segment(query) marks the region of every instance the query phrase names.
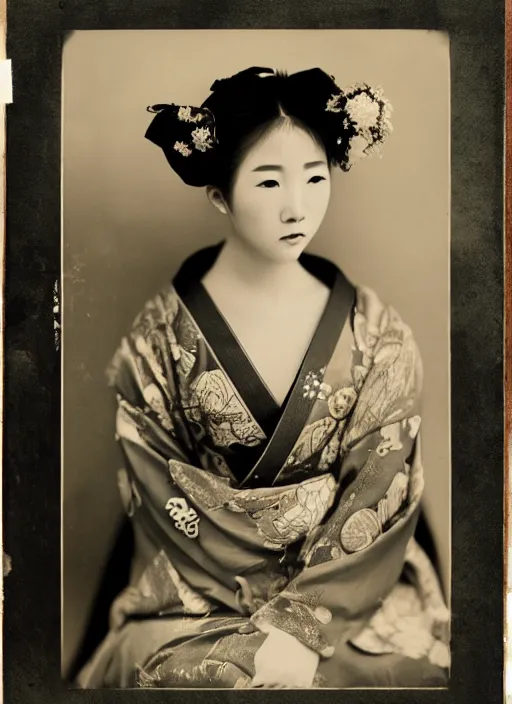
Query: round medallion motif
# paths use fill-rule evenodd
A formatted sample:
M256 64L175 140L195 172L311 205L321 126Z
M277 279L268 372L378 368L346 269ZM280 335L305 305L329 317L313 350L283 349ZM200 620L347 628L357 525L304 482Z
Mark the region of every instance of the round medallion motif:
M367 508L358 511L349 517L341 530L340 537L340 541L343 548L346 552L351 553L360 551L372 544L381 533L382 529L379 518L375 511Z

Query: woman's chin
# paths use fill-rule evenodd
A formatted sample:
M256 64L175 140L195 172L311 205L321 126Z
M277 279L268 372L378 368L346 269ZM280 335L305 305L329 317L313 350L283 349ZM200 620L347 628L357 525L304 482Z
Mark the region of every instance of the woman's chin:
M277 262L287 262L297 260L304 250L307 245L307 241L305 238L301 241L290 241L282 240L277 242L276 246L268 250L267 257Z
M309 243L310 239L305 237L298 240L278 240L263 243L252 240L239 240L253 255L269 262L278 263L284 263L296 261Z

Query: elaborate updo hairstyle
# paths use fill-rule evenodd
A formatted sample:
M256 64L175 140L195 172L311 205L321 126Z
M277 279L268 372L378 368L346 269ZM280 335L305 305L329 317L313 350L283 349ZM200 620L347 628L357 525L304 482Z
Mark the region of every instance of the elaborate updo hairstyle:
M216 80L211 87L211 94L200 107L158 104L147 109L156 114L144 136L162 149L170 165L186 184L198 187L210 185L218 187L228 203L232 185L237 168L250 148L272 128L286 121L306 131L324 149L329 164L348 171L356 160L373 152L381 145L392 129L390 121L391 106L379 90L375 90L364 84L359 84L344 92L336 85L334 78L317 67L290 75L268 68L252 67L227 78Z

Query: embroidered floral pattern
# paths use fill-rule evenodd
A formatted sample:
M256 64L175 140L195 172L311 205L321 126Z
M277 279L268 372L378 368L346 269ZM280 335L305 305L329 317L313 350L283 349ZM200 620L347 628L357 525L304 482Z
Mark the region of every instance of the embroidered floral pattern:
M295 539L306 536L314 527L318 525L332 504L334 498L336 486L335 480L331 475L297 486L295 495L296 503L283 512L282 516L273 520L273 526L282 538L285 538L287 543Z
M355 638L351 642L361 650L375 654L386 653L397 653L413 659L427 658L434 664L447 669L450 664L450 655L448 645L437 639L432 632L432 623L427 611L425 611L417 592L410 584L398 583L369 622L368 626Z
M251 687L251 677L233 663L218 660L216 654L206 657L197 664L193 664L189 656L187 660L183 660L183 656L177 661L182 664L172 666L176 661L176 655L173 648L167 653L165 649L158 652L138 670L137 679L137 686L145 688L184 688L215 689L220 687L230 689L239 689ZM247 636L243 644L253 650L247 641Z
M221 370L215 370L202 373L191 385L191 402L197 407L197 411L206 419L208 430L215 444L221 447L227 447L232 444L239 443L250 446L257 445L265 436L263 432L252 418L236 396L234 390Z
M400 437L401 423L396 423L391 425L383 427L380 431L383 440L381 441L376 449L377 454L382 457L385 457L389 452L401 450L403 447Z
M297 442L289 456L287 461L287 465L297 464L305 461L326 445L336 428L336 422L331 416L317 420L304 428Z
M175 363L178 374L186 381L195 366L199 341L201 338L201 334L190 318L187 312L178 306L176 293L173 288L170 293L163 298L162 304L164 307L166 326L167 339L170 347L172 358Z
M404 471L396 473L391 463L387 466L393 474L393 479L385 479L385 468L383 459L375 452L371 452L367 460L346 490L345 496L332 519L324 528L321 537L315 536L305 542L302 553L306 565L313 566L334 559L343 558L347 553L360 551L378 540L380 535L394 524L406 520L417 507L422 495L424 482L419 448L411 467L403 462ZM402 474L404 478L395 479L396 474ZM406 493L404 501L400 503L401 496Z
M313 400L313 399L318 398L318 400L326 400L332 390L330 386L322 381L325 369L321 369L319 374L313 371L308 372L305 379L303 387L303 397Z
M311 390L304 395L316 395L321 400L326 400L329 412L331 417L324 417L307 426L301 434L286 463L286 468L305 462L322 448L322 452L318 463L318 469L325 472L336 460L339 455L341 447L341 441L345 425L344 420L350 412L357 398L357 393L353 387L345 387L334 391L330 385L320 382L317 374L310 372L306 378ZM321 370L321 376L326 370Z
M358 309L354 316L354 334L357 350L362 354L362 363L364 367L369 367L373 359L375 348L380 335L379 326L372 320L364 316Z
M123 590L113 603L110 612L110 627L116 629L120 628L130 615L166 615L182 613L186 614L203 615L210 613L215 607L205 600L182 579L164 552L160 551L144 570L136 586L130 586Z
M143 573L138 584L138 590L146 602L146 612L151 604L160 613L180 613L202 615L210 613L214 609L212 605L187 584L162 549Z
M214 511L229 507L231 511L237 509L230 503L237 490L231 487L228 479L224 477L218 477L188 464L173 460L169 461L169 472L172 479L179 487L184 494L190 497L191 501L199 508L204 511ZM243 513L243 507L238 509Z
M330 468L334 463L338 457L340 452L342 435L345 425L345 421L340 421L335 432L322 452L318 465L318 470L324 471Z
M272 550L280 550L298 540L307 536L321 521L332 504L335 493L335 481L331 475L327 475L316 480L309 480L293 489L282 493L277 500L271 501L262 497L259 502L255 497L239 497L230 503L230 507L243 508L254 521L259 532L263 539L263 546ZM255 503L259 503L261 507L255 508Z
M360 377L364 382L364 388L360 394L343 441L344 447L375 429L403 419L410 414L419 391L418 370L421 364L418 351L409 328L404 325L392 309L383 309L378 324L356 314L355 326L356 352L360 354L362 362L358 369L362 369ZM356 390L359 383L355 377ZM356 363L354 371L358 372Z
M348 518L341 531L340 538L341 547L348 553L358 552L370 546L382 532L382 525L376 512L370 509L366 508L358 511Z
M422 601L423 606L428 611L434 635L444 643L448 644L450 640L450 613L445 603L438 577L428 557L424 551L413 537L408 544L406 554L406 563L414 569L416 581Z
M292 635L308 647L317 652L324 658L330 658L334 652L334 648L328 641L320 628L319 624L310 607L303 603L282 596L278 597L264 605L257 613L252 616L251 620L263 633L268 632L271 625Z
M141 415L141 411L135 408L119 395L117 396L118 406L116 417L116 438L126 440L145 449L147 444L143 436L144 432L142 424L139 421Z
M177 364L177 369L184 377L188 377L194 366L196 359L195 354L187 350L177 343L175 334L173 335L172 331L169 331L170 346L172 355L174 360ZM174 336L174 340L171 340Z
M173 479L183 492L190 496L194 503L203 510L216 511L223 509L247 515L261 536L263 546L273 550L279 550L305 536L319 524L331 506L335 495L336 483L333 476L329 474L306 480L299 484L278 488L247 489L241 490L230 487L226 480L196 470L192 466L172 461L169 466L170 473Z
M328 403L329 411L334 419L341 420L345 418L351 410L357 398L357 393L353 387L344 387L329 396Z
M409 437L412 439L416 438L417 434L418 434L421 423L421 417L417 415L404 421L409 427Z
M399 471L395 476L386 494L379 502L377 508L377 514L382 526L387 526L392 519L397 516L404 505L408 494L409 480L407 474Z
M306 378L304 397L326 400L330 416L321 418L305 427L288 458L284 467L288 468L306 462L318 451L322 450L318 463L318 469L325 472L336 460L340 454L341 442L345 425L345 419L350 412L357 398L357 391L352 387L343 387L333 392L332 386L321 381L326 369L321 369L319 373L309 372Z
M153 410L156 414L162 425L162 427L169 431L173 430L173 422L166 408L163 396L159 388L154 384L150 384L143 388L143 392L144 398L147 404L146 411Z
M147 301L143 308L135 320L133 324L131 337L134 339L140 336L147 341L151 338L152 333L162 330L165 324L167 314L173 319L177 312L177 302L173 303L171 298L162 293Z
M153 570L143 574L138 587L145 596L151 596L159 589L165 589L169 582L175 587L179 602L182 605L184 613L201 615L209 613L212 609L212 605L186 583L177 571L170 560L164 552L160 550L153 563ZM172 606L172 602L168 599L169 606Z

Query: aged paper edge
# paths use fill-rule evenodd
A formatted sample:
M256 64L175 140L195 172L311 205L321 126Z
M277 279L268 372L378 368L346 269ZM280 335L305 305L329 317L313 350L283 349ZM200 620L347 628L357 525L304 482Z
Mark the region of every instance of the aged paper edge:
M512 305L512 0L506 0L505 7L505 134L505 148L504 152L505 164L505 187L504 196L505 200L504 219L504 290L505 294L504 307L505 324L504 337L504 369L505 419L504 447L505 469L504 506L504 533L505 541L504 559L505 591L504 600L505 604L504 613L505 624L504 635L504 678L505 700L508 704L512 704L512 475Z

